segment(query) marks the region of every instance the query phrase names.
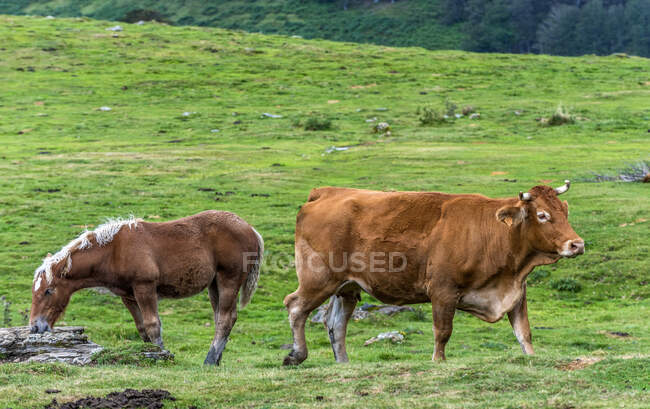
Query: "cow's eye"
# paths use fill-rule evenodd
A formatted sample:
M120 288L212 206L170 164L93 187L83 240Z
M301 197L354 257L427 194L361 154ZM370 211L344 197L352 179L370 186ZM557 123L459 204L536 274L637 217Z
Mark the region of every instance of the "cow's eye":
M44 295L49 296L47 295L51 295L53 291L49 288L45 290Z
M539 222L543 223L549 221L550 219L550 215L545 211L539 211L541 212L537 212L537 217Z

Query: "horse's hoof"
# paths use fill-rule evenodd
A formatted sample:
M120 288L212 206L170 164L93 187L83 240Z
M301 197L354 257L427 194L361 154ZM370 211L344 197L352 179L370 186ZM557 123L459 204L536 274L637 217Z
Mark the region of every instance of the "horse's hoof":
M220 362L219 363L220 360L214 347L211 347L204 361L204 365L211 365L218 366Z
M285 357L283 361L283 365L286 366L294 366L298 365L304 361L306 359L300 359L290 354Z

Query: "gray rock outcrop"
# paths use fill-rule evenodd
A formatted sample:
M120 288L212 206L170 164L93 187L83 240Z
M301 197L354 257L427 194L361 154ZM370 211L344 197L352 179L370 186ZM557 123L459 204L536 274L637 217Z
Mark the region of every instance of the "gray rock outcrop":
M356 321L368 318L370 314L375 313L390 316L404 312L411 312L415 310L409 306L383 305L377 305L366 303L361 306L354 309L351 319ZM310 321L316 323L321 323L324 321L325 313L329 304L329 302L320 306L313 314Z
M102 351L103 347L88 340L83 327L55 327L53 331L40 334L31 334L29 327L14 327L12 328L0 328L0 362L38 362L43 363L60 362L78 365L87 365L91 363L93 354Z

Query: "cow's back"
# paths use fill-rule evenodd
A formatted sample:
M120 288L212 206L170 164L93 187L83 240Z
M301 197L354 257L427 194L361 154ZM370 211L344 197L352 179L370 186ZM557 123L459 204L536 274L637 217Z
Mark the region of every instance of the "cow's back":
M315 233L311 228L321 231L329 225L333 225L333 230L338 233L355 233L362 238L379 237L389 240L395 238L402 240L405 233L414 234L429 234L439 218L442 204L455 196L441 193L405 192L385 192L347 188L325 187L311 190L307 203L300 210L297 220L297 228L310 234Z
M412 298L424 297L414 288L424 287L424 277L427 255L427 240L440 217L442 205L456 196L450 194L411 192L384 192L344 188L326 187L312 190L307 201L298 214L296 228L296 243L297 257L307 249L319 254L341 279L352 279L363 284L365 290L384 301L402 303ZM407 264L403 270L390 272L389 260L390 254L404 256ZM355 254L365 262L366 268L341 268ZM370 266L372 253L379 262L373 272Z

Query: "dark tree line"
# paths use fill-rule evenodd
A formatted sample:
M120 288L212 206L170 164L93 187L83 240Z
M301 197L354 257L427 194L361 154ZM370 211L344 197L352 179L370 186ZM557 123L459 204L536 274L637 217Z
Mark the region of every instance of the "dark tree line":
M466 35L465 48L473 51L526 53L535 52L563 55L599 54L603 55L620 52L643 56L650 56L650 0L441 0L441 21L445 24L460 24Z

